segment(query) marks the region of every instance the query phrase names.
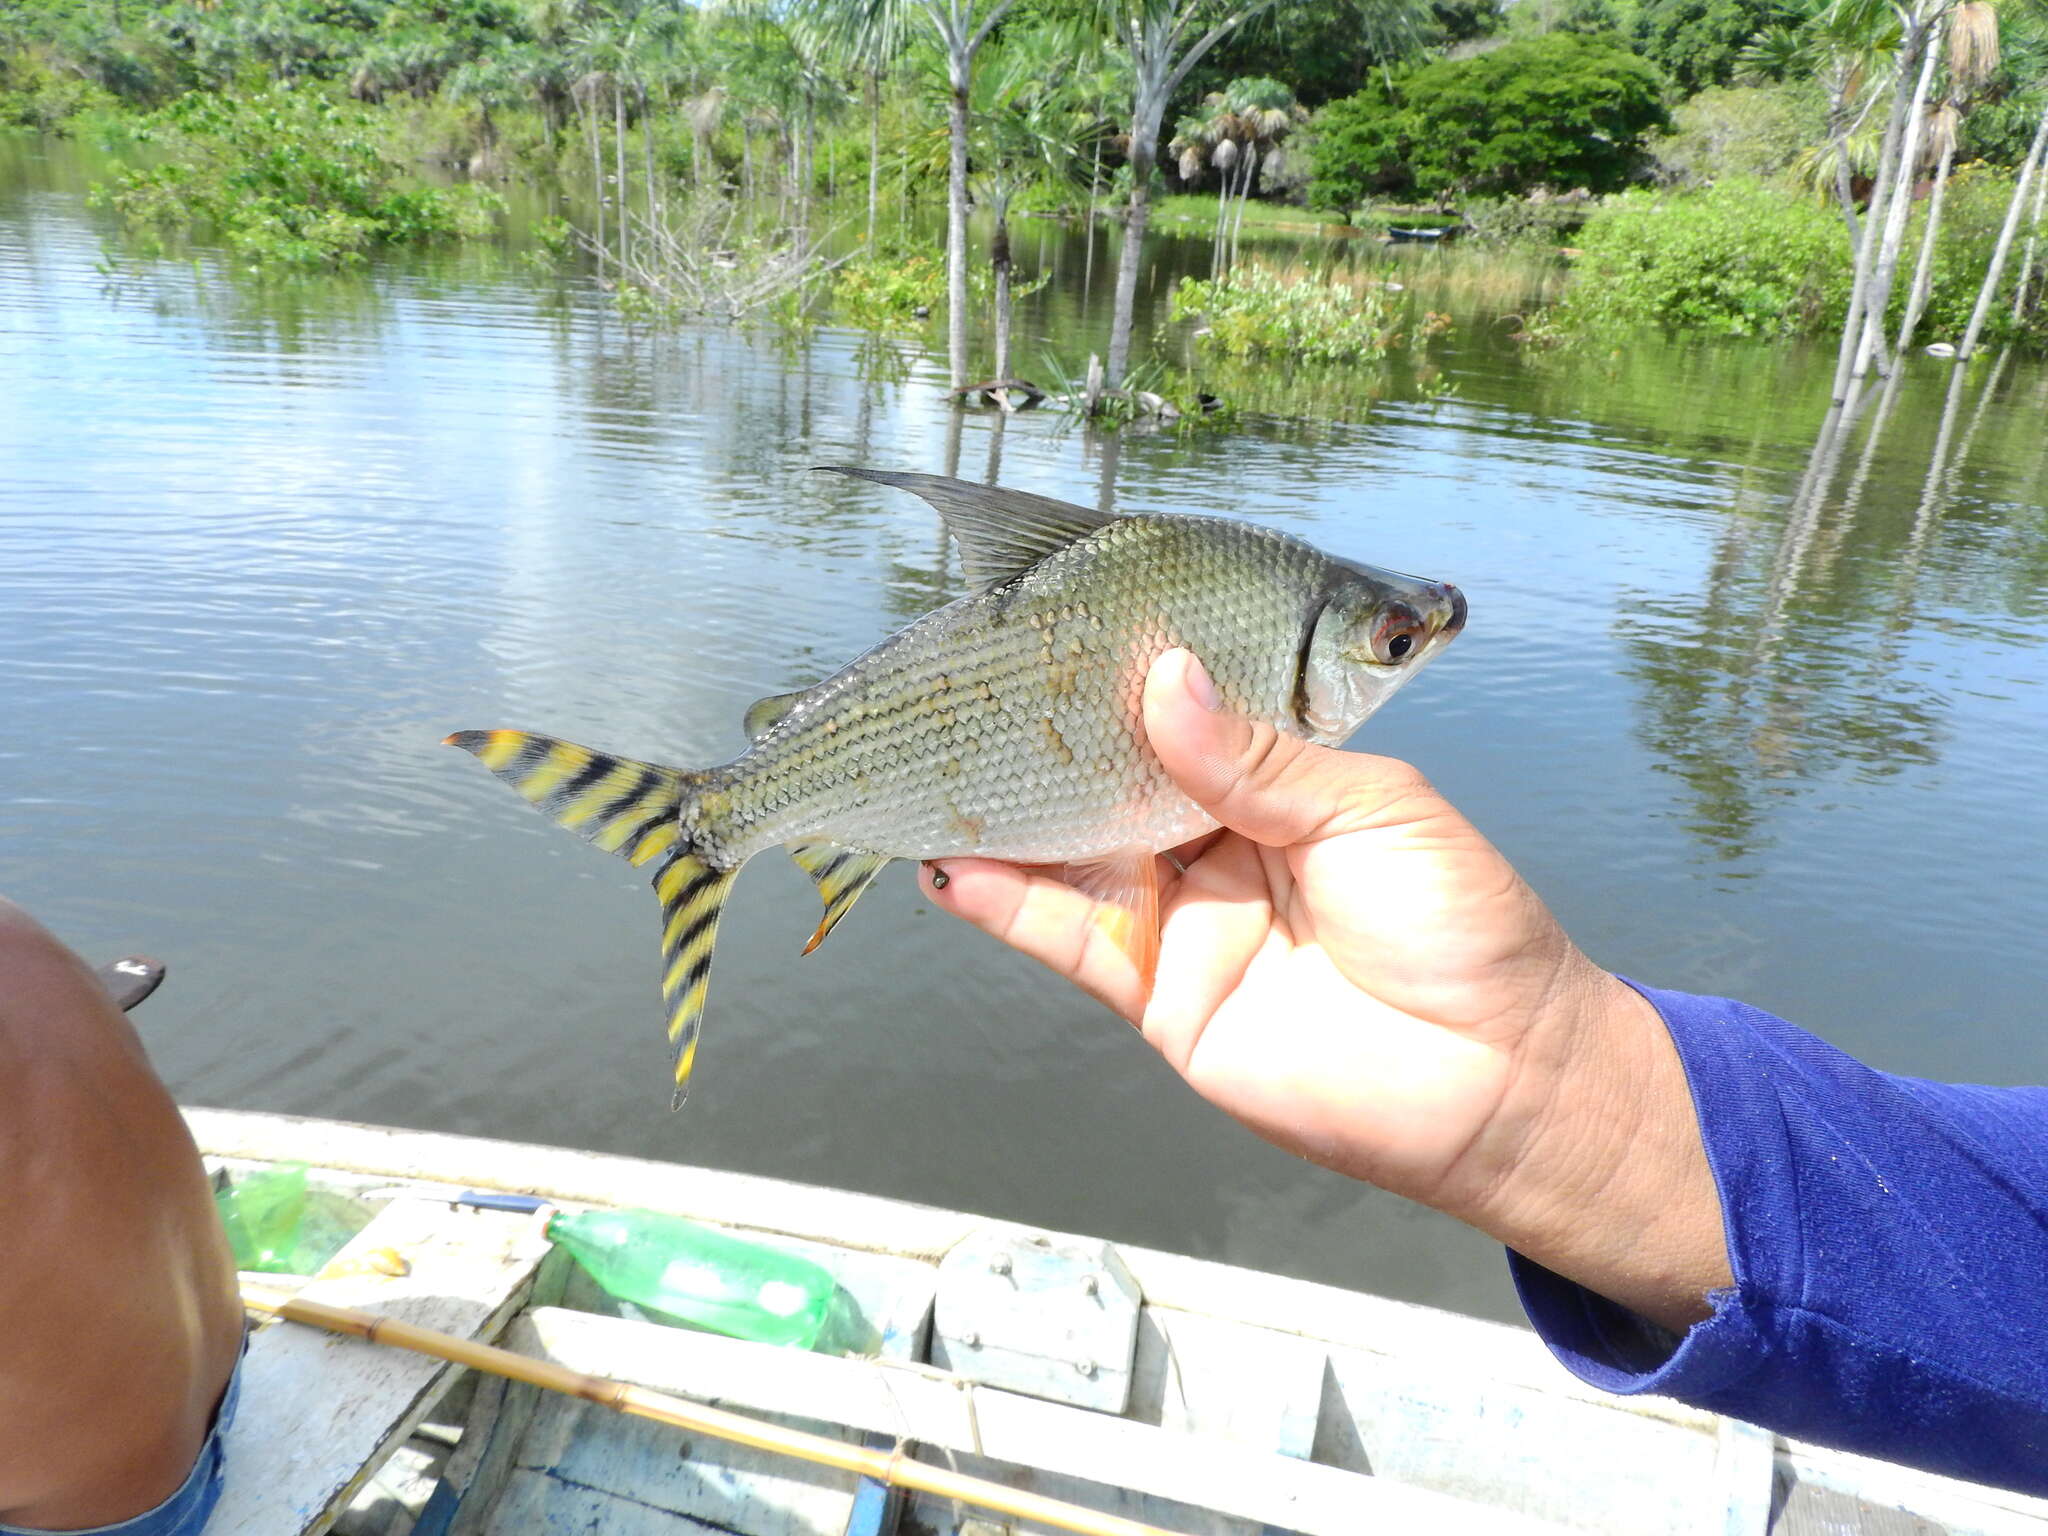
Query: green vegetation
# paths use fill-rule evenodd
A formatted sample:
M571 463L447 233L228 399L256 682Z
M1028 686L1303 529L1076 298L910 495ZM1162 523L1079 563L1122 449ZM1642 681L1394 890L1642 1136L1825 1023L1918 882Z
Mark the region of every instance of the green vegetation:
M1404 308L1382 282L1279 272L1263 265L1248 264L1215 281L1182 280L1172 296L1172 318L1199 317L1206 323L1197 340L1201 351L1239 359L1266 356L1311 364L1360 362L1379 359L1406 343ZM1412 334L1418 342L1440 334L1450 325L1446 316L1426 315Z
M425 188L403 186L403 169L387 153L378 121L363 108L340 104L314 93L274 88L245 97L192 92L136 123L132 137L158 151L149 165L123 171L101 195L132 224L158 235L196 225L207 228L240 254L266 262L311 266L357 263L374 247L485 232L498 199L483 187Z
M1608 332L1642 325L1665 325L1737 336L1770 337L1825 333L1842 325L1852 285L1853 261L1838 215L1819 202L1758 181L1736 179L1681 195L1637 190L1607 202L1583 228L1573 282L1558 312L1568 333ZM1926 320L1932 335L1954 337L1963 331L2014 185L2010 174L1980 166L1957 174L1948 193L1944 240L1933 265ZM2014 338L2048 336L2039 312L2017 324L2001 310L1990 334ZM1896 327L1908 296L1895 292L1886 322ZM1909 247L1916 245L1927 215L1924 209L1907 230Z
M1438 60L1330 106L1318 120L1310 198L1319 207L1349 207L1375 194L1449 195L1519 193L1538 187L1611 191L1622 187L1645 163L1644 137L1668 122L1662 103L1663 81L1654 67L1609 38L1557 31L1469 58Z
M1812 332L1843 312L1849 287L1850 267L1839 218L1819 203L1752 181L1737 180L1682 197L1637 190L1611 201L1583 228L1574 281L1562 311L1577 330L1664 323L1746 337Z

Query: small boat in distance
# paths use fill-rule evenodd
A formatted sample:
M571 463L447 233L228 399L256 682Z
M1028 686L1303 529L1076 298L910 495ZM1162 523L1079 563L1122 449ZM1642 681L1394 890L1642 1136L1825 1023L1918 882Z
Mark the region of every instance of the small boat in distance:
M208 1536L503 1536L594 1531L639 1536L883 1536L894 1531L971 1536L1053 1529L865 1476L611 1412L619 1381L826 1437L899 1479L903 1463L1076 1506L1077 1530L1358 1536L1362 1533L1658 1533L1931 1532L2048 1536L2048 1502L1818 1449L1663 1399L1609 1397L1573 1379L1526 1330L1271 1274L891 1200L729 1172L519 1143L253 1113L188 1108L185 1115L220 1187L282 1165L306 1165L309 1192L354 1206L362 1229L314 1275L246 1277L330 1308L355 1308L554 1364L573 1391L553 1391L291 1322L268 1320L253 1334L228 1447L228 1483ZM543 1232L550 1205L631 1207L677 1214L807 1258L829 1272L857 1329L858 1353L836 1356L666 1326L599 1292Z
M1442 241L1454 234L1456 226L1412 227L1390 226L1385 233L1391 243L1431 242Z

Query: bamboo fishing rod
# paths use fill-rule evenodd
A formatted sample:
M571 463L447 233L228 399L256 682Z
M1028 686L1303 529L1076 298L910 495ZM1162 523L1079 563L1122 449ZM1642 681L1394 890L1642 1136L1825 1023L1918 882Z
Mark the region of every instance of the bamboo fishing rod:
M1089 1536L1176 1536L1164 1529L961 1474L910 1458L901 1451L885 1452L797 1430L604 1377L588 1375L545 1360L357 1309L331 1305L245 1283L241 1292L244 1305L254 1311L407 1350L588 1401L613 1410L761 1450L777 1453Z

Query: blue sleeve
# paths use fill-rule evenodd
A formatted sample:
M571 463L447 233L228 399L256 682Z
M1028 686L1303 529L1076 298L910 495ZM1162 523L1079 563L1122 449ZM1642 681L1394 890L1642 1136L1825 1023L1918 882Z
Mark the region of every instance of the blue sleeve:
M1513 1252L1509 1260L1528 1317L1559 1359L1583 1380L1616 1393L1656 1393L1818 1443L2034 1494L2048 1494L2048 1089L1951 1085L1879 1073L1772 1015L1723 999L1639 988L1662 1015L1684 1063L1722 1205L1734 1286L1709 1298L1713 1315L1676 1337Z

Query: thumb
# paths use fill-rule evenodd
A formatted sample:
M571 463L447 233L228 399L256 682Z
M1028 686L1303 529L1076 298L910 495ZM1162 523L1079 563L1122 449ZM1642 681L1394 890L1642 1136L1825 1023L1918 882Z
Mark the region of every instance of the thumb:
M1239 715L1223 704L1203 664L1186 649L1173 649L1153 662L1144 691L1144 722L1149 744L1180 789L1223 825L1265 846L1280 847L1317 841L1398 818L1395 808L1427 787L1418 772L1399 760L1331 750Z

